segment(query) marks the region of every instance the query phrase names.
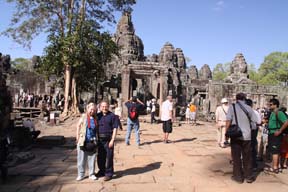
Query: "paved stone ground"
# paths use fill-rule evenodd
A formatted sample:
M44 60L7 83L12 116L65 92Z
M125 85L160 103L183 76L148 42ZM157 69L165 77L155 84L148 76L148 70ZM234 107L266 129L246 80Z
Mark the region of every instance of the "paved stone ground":
M230 157L230 148L223 149L218 147L216 143L216 132L213 124L205 122L199 122L199 125L195 126L184 124L174 128L170 138L172 142L168 144L162 143L162 129L161 124L155 124L141 123L141 146L139 150L135 143L133 134L130 147L124 144L125 131L119 131L115 148L115 177L110 181L104 182L102 177L96 181L91 181L88 178L80 182L74 181L77 175L76 158L76 150L69 148L69 145L50 148L42 148L32 147L31 152L35 154L35 158L25 163L9 169L9 179L7 183L0 185L0 192L7 192L13 191L22 192L81 192L91 191L108 192L133 192L137 191L174 192L201 192L218 191L222 192L241 191L249 192L262 191L272 191L283 192L288 190L288 171L275 175L262 172L258 174L257 179L254 183L250 184L246 183L240 184L231 181L232 168L229 163ZM41 136L58 135L64 135L70 144L74 142L75 128L77 119L71 120L70 118L64 125L56 126L41 125Z

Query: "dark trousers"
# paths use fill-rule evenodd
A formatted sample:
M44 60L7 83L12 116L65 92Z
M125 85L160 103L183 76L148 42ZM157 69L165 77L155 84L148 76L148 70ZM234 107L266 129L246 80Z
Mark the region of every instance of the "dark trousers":
M257 138L258 132L258 127L256 130L252 130L251 133L251 148L252 152L251 150L252 156L252 166L253 168L257 168L257 151L258 153L257 149L258 147L257 148L258 144Z
M155 112L151 112L151 124L155 122L156 122L155 116Z
M233 162L233 175L235 179L239 180L243 180L244 178L249 179L253 178L252 177L252 163L251 141L247 141L236 139L231 139L231 151ZM242 156L242 160L241 158Z
M114 146L111 148L109 148L109 143L110 139L102 139L100 138L98 151L97 158L97 163L99 170L98 174L99 173L102 175L106 174L105 175L105 176L112 177L114 173L114 166L113 162L114 154Z

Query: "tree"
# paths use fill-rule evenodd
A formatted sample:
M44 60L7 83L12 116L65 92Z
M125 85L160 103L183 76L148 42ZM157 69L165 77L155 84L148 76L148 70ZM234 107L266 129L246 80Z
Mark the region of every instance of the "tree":
M212 74L213 80L224 80L229 74L229 73L231 62L229 63L230 62L223 64L222 63L218 63L213 70Z
M259 72L261 77L262 77L259 82L262 84L267 84L271 85L284 84L286 87L288 84L288 52L274 52L265 57L264 62L260 65Z
M257 83L259 83L260 77L260 76L257 70L256 69L254 64L248 64L248 69L249 79Z
M102 27L104 22L115 23L113 12L118 11L127 11L131 10L131 6L137 2L134 0L56 0L48 0L44 1L40 0L7 0L7 2L14 2L16 5L16 10L11 22L11 27L6 30L4 34L12 37L17 42L21 44L25 47L30 47L31 43L35 36L45 31L48 35L48 41L52 44L47 48L52 52L53 47L57 47L56 51L61 51L53 54L56 56L56 63L53 67L60 72L59 68L64 67L65 85L65 91L64 95L65 99L64 114L68 113L68 101L71 96L72 99L72 90L76 90L76 83L75 76L76 72L75 68L79 63L79 51L77 43L82 42L82 32L88 30L81 30L87 26L91 32L92 30L99 31ZM53 58L45 57L46 61ZM77 98L73 97L74 101Z
M15 58L11 63L13 67L13 68L23 71L31 71L32 69L32 61L30 59L22 58Z

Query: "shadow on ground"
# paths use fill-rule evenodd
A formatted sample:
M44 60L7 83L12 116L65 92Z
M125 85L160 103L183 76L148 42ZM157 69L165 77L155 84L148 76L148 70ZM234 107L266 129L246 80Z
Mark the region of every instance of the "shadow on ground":
M154 162L156 163L147 164L146 166L140 167L136 167L120 171L115 172L115 176L114 178L116 179L124 176L131 175L135 175L144 173L158 169L161 167L162 162Z
M184 142L191 142L197 139L196 137L192 138L185 138L173 141L173 143Z

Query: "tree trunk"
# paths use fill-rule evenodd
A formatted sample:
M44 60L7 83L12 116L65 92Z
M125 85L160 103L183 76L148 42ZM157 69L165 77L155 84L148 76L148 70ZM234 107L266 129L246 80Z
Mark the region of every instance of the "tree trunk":
M71 105L72 103L71 109L72 113L78 115L76 114L80 114L79 108L78 106L79 102L78 104L77 89L77 85L75 77L72 78L71 93L71 98L72 102Z
M70 88L71 86L70 87L71 77L71 66L67 64L65 66L65 83L64 87L65 85L64 96L65 100L64 105L63 115L66 116L68 115L69 105Z

